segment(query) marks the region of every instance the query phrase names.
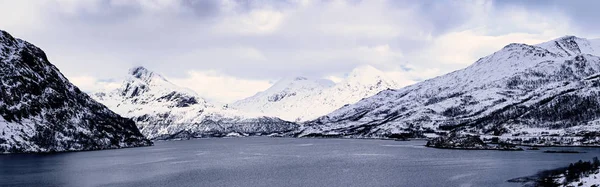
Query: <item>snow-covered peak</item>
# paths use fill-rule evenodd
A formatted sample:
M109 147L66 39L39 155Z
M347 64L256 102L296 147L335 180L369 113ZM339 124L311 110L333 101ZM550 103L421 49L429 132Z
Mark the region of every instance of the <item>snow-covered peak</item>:
M596 40L589 40L584 38L580 38L575 36L565 36L553 40L535 45L544 48L548 50L553 53L557 54L561 56L575 56L581 54L587 54L596 55L596 56L600 55L600 43Z
M573 36L566 36L535 45L531 45L519 43L511 43L500 50L492 54L480 59L470 66L464 69L448 74L444 80L440 80L450 87L473 87L477 86L471 82L477 83L481 85L505 78L505 77L537 66L540 62L547 61L566 60L582 54L589 54L599 56L600 48L600 42L597 40L590 40ZM449 80L448 77L454 77Z
M342 81L336 84L337 89L344 87L353 89L354 91L363 90L363 88L358 88L363 86L365 90L371 90L375 89L377 90L381 90L389 88L397 88L398 84L390 77L389 77L383 72L371 66L367 65L363 65L356 68L352 70L350 74Z
M187 97L194 97L204 102L205 99L201 98L193 91L187 88L181 87L170 82L165 77L158 73L149 70L143 67L140 66L129 69L129 73L123 82L120 88L116 90L120 95L125 97L132 98L142 95L148 95L145 97L154 97L160 95L171 94L171 92L175 92L179 95L184 95Z
M332 81L324 79L311 79L304 77L297 76L299 77L287 77L282 79L277 82L272 86L266 90L262 92L257 93L254 98L259 99L254 102L277 102L285 98L290 97L302 97L313 92L318 92L322 90L330 87L334 85Z
M156 76L162 78L162 76L158 75L142 66L138 66L129 69L129 74L136 78L143 80L150 80Z
M536 45L518 44L510 44L498 51L480 59L468 67L396 90L386 90L353 104L345 106L313 121L306 123L301 136L338 135L346 137L388 137L400 134L411 134L417 136L422 136L421 132L459 128L473 128L468 130L472 132L497 135L528 129L545 130L585 124L600 117L595 113L588 115L586 119L574 117L581 114L571 115L570 111L587 111L594 108L600 108L600 103L597 99L597 82L590 81L600 72L600 59L595 52L599 49L597 41L568 36Z
M290 123L277 118L266 117L253 111L241 112L219 104L208 102L193 91L169 82L166 78L159 74L142 67L130 68L130 72L120 88L106 93L101 92L94 94L94 98L119 114L133 119L144 134L150 138L170 138L218 136L232 132L250 134L285 132L296 128L295 124ZM296 82L305 80L293 80Z
M129 74L132 78L137 79L144 82L148 84L156 83L161 84L165 82L169 82L168 80L161 75L152 71L151 71L146 68L142 66L138 66L129 69Z
M383 72L379 70L372 66L368 65L362 65L355 68L349 73L348 78L353 78L370 77L379 76L384 74Z
M365 97L371 96L383 90L393 88L399 88L398 84L388 77L382 72L371 66L362 66L354 69L344 80L336 84L329 80L323 79L313 79L302 77L295 77L285 78L279 81L270 88L251 97L235 102L230 106L245 111L256 111L264 113L267 116L274 116L291 121L303 121L310 120L330 112L344 105L353 103Z
M334 83L332 81L324 79L315 79L299 76L295 77L287 77L280 80L275 83L273 87L289 87L293 85L308 85L318 87L325 87L332 86Z
M129 74L125 78L120 87L114 90L104 91L93 94L93 97L118 113L127 116L134 114L143 113L142 108L152 108L143 106L149 105L156 107L164 107L168 108L177 107L188 107L192 106L200 108L213 107L213 104L209 103L203 98L199 96L193 91L187 88L181 87L170 82L160 74L149 70L143 67L134 67L129 70Z
M316 89L328 87L332 86L334 84L332 81L324 79L310 79L306 77L299 76L295 77L287 77L280 80L276 82L273 86L268 89L272 91L291 89L304 88L311 89Z

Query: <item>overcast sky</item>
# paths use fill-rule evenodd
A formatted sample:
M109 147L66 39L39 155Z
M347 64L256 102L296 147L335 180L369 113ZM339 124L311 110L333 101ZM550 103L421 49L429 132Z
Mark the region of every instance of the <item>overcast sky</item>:
M228 102L250 96L269 87L275 81L283 77L295 75L339 79L356 66L368 64L385 71L399 82L408 84L466 67L479 58L495 52L510 43L522 43L535 44L566 35L574 35L586 38L599 38L600 25L596 19L600 16L600 1L526 0L479 1L457 0L364 0L287 0L45 0L0 0L0 28L43 49L51 61L73 82L85 91L94 91L101 88L115 86L131 67L141 65L164 75L177 84L191 88L207 98L223 102Z

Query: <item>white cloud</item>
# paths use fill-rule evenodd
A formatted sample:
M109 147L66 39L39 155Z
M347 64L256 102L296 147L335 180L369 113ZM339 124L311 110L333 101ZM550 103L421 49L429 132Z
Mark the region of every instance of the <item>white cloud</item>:
M0 0L0 28L11 32L14 36L26 39L45 50L49 58L62 72L85 90L93 90L103 86L98 79L121 77L132 65L142 65L161 72L185 86L191 85L206 97L224 101L249 96L269 85L267 80L275 80L280 77L298 75L314 77L324 77L335 81L356 66L370 64L383 70L406 84L436 76L468 66L479 58L492 53L513 42L534 44L568 34L574 34L584 37L589 33L573 31L572 19L559 10L524 8L516 5L500 6L495 2L486 0L476 1L402 1L386 0L350 1L337 0L329 1L307 0L269 1L203 0L199 1L167 0ZM214 80L216 89L205 89L195 81ZM219 85L236 85L228 87L219 88Z
M94 13L99 13L98 4L101 2L98 0L58 0L54 1L48 1L47 0L48 4L52 4L56 6L57 10L62 12L63 13L71 15L75 15L81 12L82 11Z
M270 87L271 85L269 81L259 80L252 80L242 79L232 76L226 75L214 70L209 70L207 71L189 71L187 74L188 76L184 78L169 78L169 80L175 84L189 88L193 90L202 96L219 102L228 103L250 96L258 92L263 91Z
M275 32L280 26L284 19L284 14L276 10L264 9L258 10L253 10L248 13L231 13L234 15L228 15L223 18L220 23L216 24L213 28L215 34L240 34L244 35L248 34L251 35L256 34L260 35L263 34L267 34Z
M489 55L494 52L511 43L520 43L535 44L555 38L557 36L541 36L532 34L520 33L513 33L496 36L489 36L475 30L465 30L467 31L454 32L443 35L436 39L433 43L432 47L428 49L424 56L432 60L436 59L436 63L466 65L469 65L476 61L478 58Z
M338 76L332 75L328 76L327 76L324 78L333 81L331 82L338 83L344 80L344 78Z
M86 92L92 92L101 91L112 90L117 89L120 85L121 84L117 82L107 81L102 81L90 76L72 76L68 78L70 82L71 82L75 85L82 90Z
M0 29L5 29L10 32L26 33L38 30L43 28L43 15L41 12L33 11L23 11L33 7L33 8L42 6L45 3L42 1L20 1L4 0L0 0L0 18ZM4 6L9 5L11 6Z
M343 38L350 41L364 38L373 39L391 39L395 37L418 37L424 33L420 29L421 24L412 15L413 11L410 6L406 7L390 7L390 1L381 0L361 1L352 2L340 0L334 1L316 1L301 2L299 8L284 12L289 22L285 22L281 25L287 27L280 32L286 32L290 35L303 33L307 35L317 34L332 37L333 41L336 39Z
M473 17L461 27L461 30L451 31L432 38L429 47L406 55L411 67L413 67L415 72L424 72L427 70L435 70L434 73L421 73L420 80L430 78L465 67L473 63L478 59L485 56L490 55L505 46L511 43L523 43L532 45L557 38L571 32L569 23L565 17L561 13L556 13L552 15L542 14L538 12L526 10L519 7L512 7L501 9L494 9L491 3L483 3L478 6L470 6L474 11Z
M389 71L385 72L386 76L391 78L402 87L406 86L411 85L417 82L417 81L414 80L414 77L413 77L408 73L404 71Z

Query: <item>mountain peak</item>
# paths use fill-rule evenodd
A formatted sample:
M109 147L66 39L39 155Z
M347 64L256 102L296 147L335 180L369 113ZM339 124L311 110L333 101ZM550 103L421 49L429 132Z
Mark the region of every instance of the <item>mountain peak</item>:
M0 30L0 49L4 46L14 46L18 44L19 42L23 42L27 43L25 41L15 38L10 34L7 32L3 30Z
M579 50L580 46L579 45L585 44L587 41L587 39L574 36L570 35L568 35L552 40L553 41L556 43L560 43L563 47L566 47L570 49L574 49Z
M129 74L139 78L140 77L143 75L148 74L153 72L150 71L146 68L142 66L137 66L129 69Z
M561 56L572 56L582 54L586 54L599 55L600 50L597 50L600 45L590 40L571 35L567 35L565 36L536 45L536 46L544 48L548 50L553 53L557 54Z
M3 30L0 30L0 39L8 38L12 39L13 37L7 32Z
M298 81L303 80L307 80L307 78L305 77L298 76L300 77L295 77L294 80Z
M286 120L295 121L304 121L311 120L328 113L347 104L356 102L363 98L373 95L383 90L393 88L398 88L398 85L383 72L371 66L365 65L354 68L343 81L336 83L330 80L324 79L315 79L300 77L287 77L279 81L268 89L253 96L233 103L231 107L245 111L258 111L268 116L275 116Z
M383 81L386 82L390 82L391 84L395 84L391 78L387 77L385 73L382 71L372 66L368 65L363 65L357 67L353 69L343 81L342 85L348 84L355 85L365 85L376 84Z
M197 93L192 90L174 84L161 75L141 66L137 66L129 69L128 77L122 82L121 86L113 90L111 90L94 94L95 98L111 108L121 113L131 109L126 107L118 107L124 100L128 100L127 103L133 105L144 105L153 102L158 102L162 105L173 107L178 107L183 108L195 105L206 107L210 105L205 99L197 95Z
M135 66L137 67L130 68L129 71L129 75L133 76L134 78L142 80L144 82L149 83L157 78L157 79L168 82L163 76L148 69L142 66Z
M291 92L289 91L295 92L301 90L306 90L304 91L313 90L318 90L333 86L334 83L328 80L322 79L310 79L306 77L298 76L294 77L287 77L280 80L275 83L272 87L267 90L267 92L273 92L277 93L282 92Z
M566 35L564 36L556 39L553 41L568 41L581 40L585 40L584 38L580 38L576 36L572 35Z
M511 43L503 47L503 49L515 48L516 47L528 46L527 44L519 43Z
M165 78L159 74L152 71L142 66L135 66L137 67L130 68L128 73L129 77L125 80L121 86L120 90L122 91L121 95L126 96L135 97L133 96L138 96L152 89L163 89L163 87L167 88L176 87Z

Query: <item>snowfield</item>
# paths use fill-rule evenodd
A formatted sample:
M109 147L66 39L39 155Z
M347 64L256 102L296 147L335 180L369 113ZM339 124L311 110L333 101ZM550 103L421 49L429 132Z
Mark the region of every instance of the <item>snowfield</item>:
M576 181L563 185L566 187L573 186L573 187L577 186L584 187L596 187L600 186L600 169L593 174L583 177L578 181ZM564 181L564 177L560 179L558 179L558 182L563 181Z

